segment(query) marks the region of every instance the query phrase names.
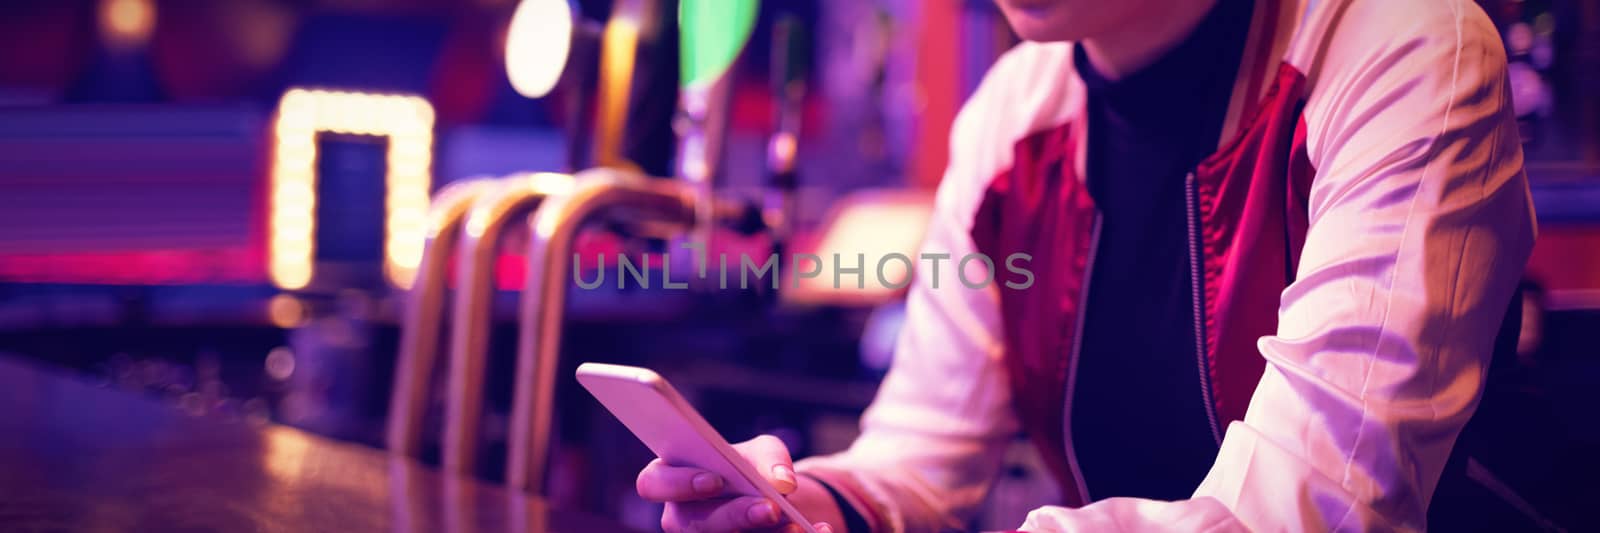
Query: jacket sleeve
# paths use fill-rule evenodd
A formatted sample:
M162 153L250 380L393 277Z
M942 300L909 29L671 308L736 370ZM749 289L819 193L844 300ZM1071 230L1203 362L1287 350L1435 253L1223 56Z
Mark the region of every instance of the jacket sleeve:
M824 480L854 505L875 531L933 531L961 527L981 502L997 472L1006 446L1020 429L1011 405L1003 358L998 294L994 286L970 290L957 279L956 265L961 257L977 252L970 234L973 216L995 172L1009 163L1011 140L1045 119L1025 109L1072 109L1057 91L1041 90L1019 95L1015 88L1050 86L1041 79L1071 56L1058 49L1024 45L1002 56L958 115L951 133L950 160L940 186L906 306L907 315L895 349L895 360L861 423L862 435L843 453L799 461L797 470ZM948 257L935 267L927 258L935 253ZM967 279L982 279L982 273L973 272ZM977 260L968 266L983 269Z
M997 310L987 291L967 289L956 278L951 260L941 263L939 289L931 289L926 268L920 268L907 302L907 315L895 351L895 360L861 422L862 435L844 453L799 461L797 470L823 480L851 502L875 531L932 531L959 527L981 501L998 468L1005 443L1017 432L1001 356ZM960 227L937 209L922 251L960 257L970 248Z
M1305 110L1310 156L1318 174L1309 201L1311 225L1295 282L1282 293L1278 331L1257 343L1267 365L1244 419L1228 426L1216 463L1190 500L1168 502L1115 498L1074 509L1047 507L1032 511L1021 529L1043 531L1183 531L1424 530L1427 505L1455 439L1478 402L1493 341L1531 247L1534 224L1506 82L1504 53L1494 26L1467 0L1388 2L1355 0L1342 3L1344 23L1331 34L1311 75L1314 88Z

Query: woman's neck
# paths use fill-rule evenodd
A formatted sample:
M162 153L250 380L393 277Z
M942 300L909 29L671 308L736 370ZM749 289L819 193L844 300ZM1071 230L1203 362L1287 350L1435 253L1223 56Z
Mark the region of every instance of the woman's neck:
M1188 36L1219 0L1182 0L1169 2L1160 13L1131 16L1114 31L1106 35L1084 39L1079 43L1096 69L1108 79L1119 79L1133 73L1154 62Z

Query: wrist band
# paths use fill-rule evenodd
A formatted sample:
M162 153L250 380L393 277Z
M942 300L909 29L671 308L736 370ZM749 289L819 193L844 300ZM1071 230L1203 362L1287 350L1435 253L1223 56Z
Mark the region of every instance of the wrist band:
M808 474L802 474L816 482L827 491L838 507L843 518L846 531L853 533L865 533L871 531L865 519L849 501L837 490L827 482L815 476Z

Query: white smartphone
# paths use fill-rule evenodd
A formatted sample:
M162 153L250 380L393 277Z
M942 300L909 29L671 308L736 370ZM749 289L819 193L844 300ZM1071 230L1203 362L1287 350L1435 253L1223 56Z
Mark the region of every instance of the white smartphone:
M701 468L721 475L731 493L750 496L763 496L773 501L787 517L808 533L816 533L810 522L740 454L660 375L646 368L584 362L577 368L576 379L586 389L654 453L670 464Z

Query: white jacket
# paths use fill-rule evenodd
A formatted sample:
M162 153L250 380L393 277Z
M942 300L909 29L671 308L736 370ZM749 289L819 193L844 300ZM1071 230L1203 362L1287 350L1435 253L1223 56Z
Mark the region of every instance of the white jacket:
M1455 439L1480 397L1491 346L1533 241L1535 228L1506 81L1504 52L1495 27L1471 0L1261 0L1248 46L1270 61L1244 61L1224 139L1253 123L1249 105L1271 91L1273 69L1299 76L1302 155L1314 170L1303 215L1308 223L1292 280L1278 300L1276 329L1258 338L1248 356L1265 365L1241 418L1228 424L1214 466L1189 500L1167 502L1113 497L1078 507L1043 507L1030 512L1020 529L1032 531L1217 531L1422 530L1433 490ZM924 272L909 294L908 316L893 366L863 419L861 437L844 453L801 461L797 467L838 488L879 530L924 531L960 526L994 480L1003 448L1021 428L1008 370L1002 286L966 290L949 267L935 290ZM1070 43L1024 43L1002 56L956 119L950 146L950 164L941 186L924 251L959 256L981 250L973 236L986 196L1015 163L1019 140L1056 128L1082 127L1083 90L1073 70ZM1071 409L1116 409L1112 406L1067 406Z

